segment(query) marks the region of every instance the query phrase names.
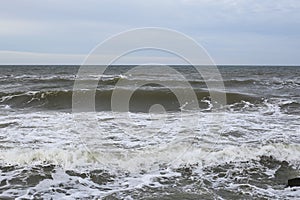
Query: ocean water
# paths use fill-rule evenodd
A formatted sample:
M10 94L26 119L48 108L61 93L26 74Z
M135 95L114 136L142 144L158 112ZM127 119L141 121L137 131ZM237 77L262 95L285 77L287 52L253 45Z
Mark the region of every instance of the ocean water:
M80 81L86 85L97 80L98 84L95 94L95 112L72 112L72 96L79 66L0 66L0 199L184 199L300 199L300 188L286 188L287 180L300 175L300 67L282 66L219 66L226 92L227 104L215 108L206 83L192 66L171 66L184 76L184 81L172 74L152 70L155 66L146 66L142 73L133 75L127 72L136 66L110 66L103 75L92 74ZM197 100L198 109L185 110L189 103L182 105L173 91L180 86L182 91L187 91L187 86L191 86ZM115 90L123 94L131 94L127 103L128 111L114 110L112 104L112 96ZM145 82L143 86L136 88L134 83ZM212 76L207 80L212 83L218 81ZM121 95L117 102L122 102L125 95Z

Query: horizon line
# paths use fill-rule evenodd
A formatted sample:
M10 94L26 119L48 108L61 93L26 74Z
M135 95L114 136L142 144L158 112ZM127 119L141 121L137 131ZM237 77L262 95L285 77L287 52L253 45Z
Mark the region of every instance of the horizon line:
M67 65L72 66L70 65L82 66L82 63L89 53L85 54L79 54L75 53L75 54L64 53L44 52L22 51L4 50L0 50L0 66L16 66L20 65L24 66L24 65L46 66L44 65L51 66L58 66L62 65L67 66ZM213 58L213 65L197 64L193 64L200 66L214 66L212 65L219 66L300 66L300 62L299 64L292 63L288 64L280 63L266 64L262 63L239 63L235 64L225 63L218 64ZM193 65L186 63L174 63L166 57L152 57L146 56L144 57L133 57L133 62L135 62L135 59L157 59L159 60L157 64L148 64L151 65L169 65L178 66L183 65L181 66ZM110 66L133 65L146 65L147 61L143 62L144 61L137 61L137 63L132 63L128 62L117 64L119 63L113 64ZM54 60L52 64L50 60L54 59L58 60L56 63ZM107 65L105 64L91 64L94 65ZM34 62L35 59L40 61ZM12 61L16 59L19 61ZM5 55L2 59L2 55ZM17 58L12 58L15 56ZM3 61L1 64L1 60ZM13 57L10 56L14 55Z
M225 66L223 67L229 66L227 67L236 66L246 66L244 67L250 66L248 67L255 66L259 66L264 67L262 66L278 67L282 66L283 67L300 67L300 64L221 64L209 65L199 64L195 65L189 64L149 64L139 64L134 63L130 64L116 64L108 65L109 66L129 66L134 65L153 66L167 65L176 66ZM108 66L104 64L94 64L90 65L76 64L0 64L1 67L6 66L48 66L90 66Z

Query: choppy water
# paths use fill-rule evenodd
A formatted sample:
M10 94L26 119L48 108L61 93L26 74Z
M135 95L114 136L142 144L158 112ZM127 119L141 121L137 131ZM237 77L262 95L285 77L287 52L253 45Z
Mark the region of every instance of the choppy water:
M96 93L96 112L72 113L72 92L78 66L0 66L0 75L0 198L5 199L63 198L78 199L86 198L121 199L266 199L300 199L300 188L285 188L287 179L300 176L300 67L248 66L225 66L219 67L226 88L227 104L221 108L214 109L205 83L191 66L175 66L174 68L185 75L185 80L192 85L199 104L199 109L182 112L183 108L172 93L172 89L163 87L161 83L170 82L177 88L181 81L171 74L152 73L149 65L147 73L131 76L125 73L134 66L112 66L100 78ZM129 103L129 112L111 112L111 96L117 83L123 80L154 82L140 88L133 93ZM153 104L162 104L167 112L149 112ZM88 83L100 77L94 74L82 81ZM132 90L132 85L122 85L121 90L126 93ZM211 82L217 81L212 77Z

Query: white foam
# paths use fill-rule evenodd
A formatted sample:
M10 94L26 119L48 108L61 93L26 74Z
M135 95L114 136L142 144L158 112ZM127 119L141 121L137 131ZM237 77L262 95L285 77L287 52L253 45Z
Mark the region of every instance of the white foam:
M162 127L157 123L152 124L150 120L162 120L162 114L156 113L151 113L151 118L145 113L132 113L128 119L128 113L115 113L107 112L74 114L55 112L33 112L29 113L15 112L0 116L1 122L12 125L2 127L0 133L2 149L0 153L0 164L6 165L33 166L47 164L53 164L62 170L56 171L51 180L43 180L36 186L27 190L33 192L44 192L50 187L58 187L58 183L74 184L74 188L70 190L72 198L85 198L85 192L98 196L109 195L113 193L124 192L141 188L145 186L157 188L164 186L155 180L162 176L170 178L179 177L181 174L172 170L184 166L198 166L192 170L200 176L208 176L202 169L226 164L230 162L239 163L243 161L258 161L263 156L271 156L277 160L290 162L288 163L295 167L299 166L300 143L294 142L299 140L299 116L293 115L286 115L277 110L278 106L270 107L263 108L274 113L265 115L266 110L236 112L224 111L225 122L220 124L213 112L194 114L196 113L170 113ZM81 172L86 170L90 171L96 169L106 169L109 173L118 175L115 181L106 185L111 191L100 191L92 181L78 177L69 177L63 170L70 169ZM257 195L279 198L282 190L264 189L248 185L253 193L255 190ZM93 142L91 146L85 144L81 134L88 134ZM299 195L296 191L284 190L284 196ZM199 124L194 124L192 130L189 122L197 116ZM264 170L268 176L274 176L276 169ZM227 176L217 184L212 186L217 188L222 186L222 181L229 181ZM242 185L232 184L232 191L236 191ZM131 130L131 134L126 134L122 128L124 126ZM57 192L53 197L62 198L67 197ZM31 194L22 192L24 198L29 198ZM121 172L130 172L131 176L124 176Z
M188 113L183 116L170 115L163 127L159 127L160 123L149 124L149 114L136 114L130 117L131 121L125 119L125 115L119 114L114 116L109 112L80 114L82 123L74 125L77 121L73 119L73 114L53 112L33 113L15 114L11 116L0 116L1 121L13 124L2 129L0 136L6 139L2 143L3 149L0 153L1 162L15 164L27 164L39 162L47 162L69 167L89 164L95 162L85 147L105 166L115 166L132 171L139 171L143 168L148 169L157 168L157 163L170 163L176 166L189 163L201 163L209 165L234 161L257 159L261 156L272 156L279 160L284 160L296 163L300 151L299 144L293 142L300 130L295 130L296 125L292 123L298 116L257 115L257 113L226 113L226 122L218 128L218 121L212 121L214 115L207 113L199 114L199 124L191 130L188 124L180 123L181 117L188 118L194 118L193 114ZM86 143L80 132L90 134L91 143ZM283 118L291 123L271 123L275 119ZM130 129L133 134L129 135L122 129L122 125ZM160 120L159 114L152 114L152 120ZM88 132L92 130L101 130L101 132ZM233 135L235 130L241 135ZM226 132L226 136L221 135Z
M95 161L92 156L90 156L88 152L84 149L78 150L72 149L68 150L56 149L13 149L1 151L0 156L0 162L5 165L9 164L10 165L18 165L25 166L30 165L34 166L35 165L52 164L60 166L66 169L75 169L78 167L82 167L90 165L96 162Z

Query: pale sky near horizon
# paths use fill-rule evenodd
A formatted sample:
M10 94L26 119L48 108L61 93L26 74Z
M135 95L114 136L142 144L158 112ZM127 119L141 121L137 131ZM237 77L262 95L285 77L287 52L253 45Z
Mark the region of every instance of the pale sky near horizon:
M47 0L43 1L33 0L22 1L12 0L2 0L0 8L0 64L81 64L86 55L98 44L111 36L128 29L146 27L159 27L171 29L181 32L191 37L204 47L217 64L252 64L293 65L300 65L300 11L300 1L294 0L217 0L154 0L150 1L134 0L125 1L105 0L79 0L75 1L67 0ZM151 59L156 59L160 62L170 62L169 58L159 55L154 55ZM132 57L125 62L131 62L136 58ZM138 59L143 59L142 56L137 55Z

